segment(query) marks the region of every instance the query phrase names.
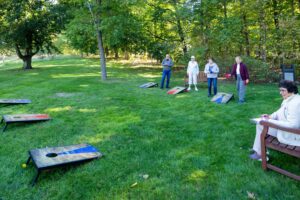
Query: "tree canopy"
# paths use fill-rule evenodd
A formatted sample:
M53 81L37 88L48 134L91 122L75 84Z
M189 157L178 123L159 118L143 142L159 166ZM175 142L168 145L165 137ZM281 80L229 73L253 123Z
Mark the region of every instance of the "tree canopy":
M221 66L229 65L235 55L241 55L253 63L268 63L275 67L284 62L295 62L299 61L300 39L300 1L292 0L254 0L250 1L240 0L127 0L120 1L116 0L96 0L46 1L3 0L0 5L6 9L1 9L0 28L2 48L15 48L21 59L32 56L40 50L50 51L52 42L57 33L63 30L63 36L67 38L71 47L83 53L101 54L100 41L103 51L100 60L105 60L105 56L113 54L117 59L121 54L127 57L131 54L143 54L160 61L166 53L170 53L177 63L185 63L190 55L195 55L200 62L205 62L206 58L210 56L217 58ZM71 19L67 24L66 16L69 12ZM102 37L99 41L99 32ZM66 12L61 8L67 8Z

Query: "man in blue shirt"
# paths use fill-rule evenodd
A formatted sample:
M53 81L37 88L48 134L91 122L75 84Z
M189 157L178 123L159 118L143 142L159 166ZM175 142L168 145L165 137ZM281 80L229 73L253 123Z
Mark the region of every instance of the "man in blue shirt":
M162 65L163 69L162 78L160 88L163 89L164 87L164 82L166 77L167 77L166 86L166 88L169 88L169 83L171 75L171 69L173 65L173 63L172 59L171 59L169 54L167 54L165 59L162 61Z

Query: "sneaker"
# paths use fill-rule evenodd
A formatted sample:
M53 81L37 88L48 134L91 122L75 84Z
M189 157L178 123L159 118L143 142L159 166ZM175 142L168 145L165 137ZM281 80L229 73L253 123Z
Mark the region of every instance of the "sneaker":
M255 153L252 154L248 157L251 159L259 161L262 161L262 159L261 155L260 155L255 152ZM266 158L267 162L269 159L267 156Z
M199 88L195 87L195 91L198 91L198 89Z
M191 89L189 86L187 90L190 91Z

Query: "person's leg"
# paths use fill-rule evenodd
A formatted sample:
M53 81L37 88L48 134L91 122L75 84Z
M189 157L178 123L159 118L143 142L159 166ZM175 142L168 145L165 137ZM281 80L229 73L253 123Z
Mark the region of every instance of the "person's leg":
M211 90L212 78L207 78L208 88L208 96L211 96Z
M244 82L241 78L239 88L239 102L243 103L245 101L245 97L246 87Z
M263 129L263 126L259 124L257 124L256 127L256 134L253 146L253 149L260 157L261 153L261 133ZM268 133L268 134L273 136L276 137L277 137L277 129L269 128Z
M166 88L169 88L169 84L171 76L171 70L167 70L167 79Z
M217 78L213 78L213 82L214 94L215 96L217 93Z
M193 83L195 87L195 90L198 91L197 84L197 74L195 73L193 73Z
M188 91L191 90L192 80L193 78L192 73L189 73L188 78L189 78L188 80L189 88L188 86Z
M164 88L164 83L166 75L166 71L164 70L163 69L161 83L160 87L161 89Z

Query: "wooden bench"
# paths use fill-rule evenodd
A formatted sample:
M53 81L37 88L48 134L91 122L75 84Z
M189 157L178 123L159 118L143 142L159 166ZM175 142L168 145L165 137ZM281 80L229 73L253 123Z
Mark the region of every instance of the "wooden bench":
M199 73L197 77L197 83L203 82L207 82L207 77L205 73L203 72L205 71L199 71ZM188 79L189 81L188 75L185 74L184 79L185 86L188 86Z
M279 142L277 138L267 134L269 128L272 128L280 130L289 132L300 135L300 129L296 129L288 128L276 125L267 121L261 121L260 124L264 126L261 136L262 161L262 167L264 170L271 169L275 171L297 180L300 181L300 176L280 168L269 163L267 163L266 156L266 148L272 149L298 158L300 158L300 147L298 146L293 146L285 144Z

